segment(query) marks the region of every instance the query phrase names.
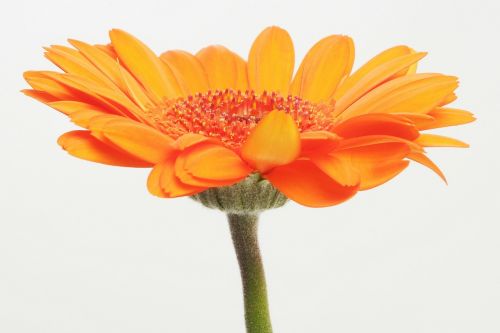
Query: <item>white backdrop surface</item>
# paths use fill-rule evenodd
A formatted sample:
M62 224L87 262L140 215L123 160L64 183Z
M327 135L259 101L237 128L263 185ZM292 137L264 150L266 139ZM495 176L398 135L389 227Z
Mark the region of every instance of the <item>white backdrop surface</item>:
M500 181L499 170L500 92L499 3L495 1L191 1L27 1L21 0L2 5L0 16L1 51L0 56L1 147L0 198L0 333L30 333L243 332L243 312L239 274L225 219L222 213L205 209L187 198L167 200L148 195L145 184L147 170L113 168L81 161L67 155L54 143L59 135L73 127L65 117L18 92L26 87L21 72L30 69L53 69L42 53L42 46L64 43L70 37L93 43L106 42L109 28L122 28L136 35L158 53L168 49L196 50L209 44L224 44L245 57L255 36L267 25L278 25L288 30L294 39L298 59L320 38L333 33L350 35L355 40L358 66L384 48L403 43L430 53L421 63L419 70L457 75L462 81L456 106L473 111L479 119L474 124L438 131L470 142L471 149L437 149L430 154L449 177L448 187L425 168L413 164L405 173L385 186L363 193L341 206L314 210L291 203L280 209L263 213L260 231L274 328L276 333L329 332L439 333L500 332Z

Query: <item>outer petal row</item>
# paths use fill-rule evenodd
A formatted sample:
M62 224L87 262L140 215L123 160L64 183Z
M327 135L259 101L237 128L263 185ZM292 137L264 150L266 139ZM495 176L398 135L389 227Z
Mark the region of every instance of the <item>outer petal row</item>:
M305 205L316 206L332 205L348 199L358 190L372 188L394 177L408 165L407 157L427 166L444 178L438 167L423 154L421 147L447 146L466 147L466 143L450 138L428 134L420 135L418 130L462 124L475 120L469 112L442 108L456 97L453 92L457 86L457 78L435 74L414 74L416 62L425 55L402 45L382 52L349 77L355 55L352 40L344 36L328 36L313 46L304 59L291 85L294 63L293 43L285 30L272 26L258 36L251 49L248 64L236 54L221 46L211 46L194 55L180 51L169 51L158 58L146 45L122 30L111 30L112 46L93 46L77 41L70 41L78 50L56 45L48 49L46 56L68 74L29 71L25 76L33 88L27 94L69 115L76 122L90 131L72 131L60 137L59 143L71 154L81 158L106 164L139 167L154 166L148 181L148 187L153 194L170 197L197 193L209 187L230 185L241 180L254 170L259 171L287 196ZM259 92L268 90L295 94L315 103L338 98L336 106L340 121L332 132L317 132L300 135L294 120L284 112L274 111L266 115L253 130L239 153L235 152L210 139L195 135L187 135L175 141L148 125L144 112L149 104L210 89L245 89L249 87Z

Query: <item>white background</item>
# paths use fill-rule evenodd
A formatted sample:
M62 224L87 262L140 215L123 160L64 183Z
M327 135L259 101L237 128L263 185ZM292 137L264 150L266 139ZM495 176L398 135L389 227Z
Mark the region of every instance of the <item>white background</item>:
M358 65L386 47L403 43L430 53L419 69L460 76L459 99L454 105L473 111L479 119L475 124L438 131L456 136L472 144L470 150L436 149L431 154L448 176L449 186L425 168L413 164L404 174L385 186L360 194L344 205L323 209L310 209L291 203L281 209L263 213L260 233L267 274L273 323L276 333L327 332L441 333L500 332L500 220L499 209L500 51L500 4L496 1L281 1L61 1L14 1L3 4L0 16L1 52L0 117L0 333L75 333L244 332L239 274L224 215L204 208L186 198L169 200L150 197L145 186L147 170L116 168L89 163L70 157L55 144L58 136L73 127L65 117L18 92L27 86L21 76L24 70L54 68L43 57L41 46L62 43L69 37L95 43L107 41L107 30L117 27L130 31L157 52L173 48L193 51L212 43L225 44L245 57L254 38L267 25L279 25L289 30L295 42L298 59L320 38L333 33L348 34L355 39Z

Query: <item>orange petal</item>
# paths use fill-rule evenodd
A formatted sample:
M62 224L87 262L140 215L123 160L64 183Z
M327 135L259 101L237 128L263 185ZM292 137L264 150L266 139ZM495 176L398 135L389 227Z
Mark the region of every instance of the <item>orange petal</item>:
M95 83L104 85L109 87L113 85L112 81L100 71L90 62L78 52L78 51L64 48L64 49L59 48L57 47L46 48L47 52L45 54L46 57L64 71L68 73L74 74L90 80Z
M348 119L336 125L333 129L333 131L344 138L349 138L370 135L382 135L395 136L410 140L416 139L419 135L419 133L414 124L410 121L400 116L388 114L368 114L366 115L362 115Z
M175 197L192 195L201 192L207 188L193 186L182 183L175 175L175 169L174 164L176 158L172 157L158 164L152 169L152 170L148 178L147 185L151 194L161 197L167 197L171 198Z
M90 125L91 122L98 117L102 117L109 116L108 114L101 112L88 109L90 110L84 110L76 111L68 115L73 123L83 128L88 129ZM117 118L112 118L115 119Z
M47 75L56 73L55 72L41 71L26 71L23 75L25 79L32 88L38 91L42 91L48 94L54 98L58 100L72 100L77 98L72 90L64 85L57 82L47 76Z
M219 145L209 144L202 144L182 152L178 157L175 164L176 174L181 181L187 184L198 186L224 186L233 184L243 179L252 171L241 159L236 153L229 149Z
M148 177L147 182L147 187L150 193L155 196L160 197L167 197L166 193L163 190L161 186L160 179L161 175L166 167L164 162L161 163L156 165L155 165L151 171Z
M469 146L468 144L456 139L444 136L431 134L422 134L419 138L415 140L416 143L424 147L449 147L468 148Z
M178 50L164 52L159 58L166 63L171 69L184 92L188 95L192 95L199 92L205 92L209 90L209 85L207 76L199 60L193 55L187 52Z
M421 123L417 126L420 130L424 130L443 127L460 125L472 122L476 119L475 118L472 113L464 110L448 108L436 108L427 114L432 117L429 121Z
M140 110L146 110L155 104L149 97L147 93L139 83L127 70L120 66L118 67L121 79L126 90L125 91L127 94L136 105L139 106ZM143 122L148 122L150 117L145 113L135 109L135 113Z
M153 163L158 163L166 159L174 151L171 147L172 139L156 130L146 125L123 118L123 119L106 120L104 123L91 122L89 127L91 131L96 132L106 138L115 145L134 156L143 160Z
M178 138L173 142L172 147L178 150L182 151L188 148L192 147L201 143L211 143L215 144L220 143L219 141L213 138L210 138L200 134L194 133L187 133Z
M55 97L48 93L44 91L32 89L24 89L20 91L27 96L28 96L35 99L36 100L46 104L51 103L57 100Z
M311 161L320 169L326 174L340 184L344 186L358 186L360 183L360 177L356 169L353 168L350 158L345 158L341 155L329 154L318 154L312 157L311 156Z
M408 166L409 162L405 160L400 160L398 161L394 161L377 164L359 165L356 167L360 175L361 182L360 183L360 190L368 190L383 184L387 182L395 177L399 174Z
M69 42L76 48L96 67L106 76L118 87L124 91L126 91L126 88L122 81L121 76L119 69L120 66L118 62L103 50L95 46L76 40L70 39Z
M436 164L430 159L425 155L422 153L412 153L406 157L421 164L427 167L432 170L446 183L447 183L447 181L444 174Z
M248 90L249 89L248 78L247 63L240 56L236 55L234 59L236 75L235 87L234 89L242 91Z
M340 140L339 136L333 133L326 131L310 131L300 133L301 145L301 151L300 156L309 156L315 154L327 153L331 151L338 146Z
M281 111L274 110L263 117L257 125L251 132L241 149L241 155L245 161L263 173L275 166L288 164L297 158L300 152L300 141L299 132L295 122L291 116Z
M106 111L101 111L99 110L93 105L87 103L75 101L56 101L48 103L48 105L57 110L67 115L69 115L73 113L81 111L92 110L101 112L105 112Z
M112 44L110 43L104 45L102 44L95 44L94 46L104 52L110 57L114 59L118 59L118 55L117 55L115 50Z
M354 161L357 163L376 163L374 164L382 163L386 161L400 160L406 157L410 153L410 149L406 143L402 142L384 142L386 143L381 143L364 146L354 147L333 152L332 155L340 157L347 155Z
M419 62L416 62L414 63L406 69L406 68L401 71L394 76L396 77L404 75L412 75L417 73L418 63ZM413 49L410 48L412 54L416 54L417 52Z
M374 57L350 76L339 86L334 96L342 110L351 104L361 96L378 85L386 81L405 74L410 66L418 61L425 56L425 53L418 53L412 54L411 49L405 46L398 46L387 50Z
M333 35L323 39L313 46L304 59L292 83L290 90L292 95L298 95L312 102L324 101L330 99L333 95L338 85L350 72L354 58L354 48L352 40L346 36Z
M459 97L454 93L452 93L448 95L439 103L439 106L443 106L451 103L457 99Z
M131 167L149 167L153 165L145 161L138 159L133 156L121 151L115 149L98 140L91 135L90 131L77 130L77 131L68 132L59 137L58 144L71 155L86 160L109 165Z
M268 180L287 197L303 205L311 207L323 207L335 205L345 201L352 197L357 191L357 186L342 186L323 172L311 162L306 160L297 160L292 163L284 166L277 167L263 176Z
M250 88L260 94L264 91L277 91L284 95L287 95L294 68L294 45L288 32L278 27L273 26L268 28L261 32L254 42L250 51L248 59L248 77Z
M456 89L458 85L456 77L447 76L436 74L415 74L397 78L385 83L369 92L346 109L341 115L342 118L363 114L372 113L427 113L436 107L444 98Z
M240 57L223 46L210 46L199 51L196 56L201 63L208 78L209 84L211 89L216 89L221 90L228 89L232 89L245 91L248 87L248 82L246 66L246 62Z
M60 51L70 55L77 58L81 60L85 60L85 58L79 51L74 49L70 47L59 45L52 45L49 47L44 47L44 49L48 51L50 49Z
M65 84L74 89L86 94L100 103L116 110L121 114L125 116L136 120L143 119L145 115L142 109L137 106L129 97L120 90L97 85L83 78L68 74L66 74L57 78L58 81Z
M366 190L380 185L390 180L406 168L408 161L403 161L411 152L410 147L404 142L388 142L376 144L356 147L334 152L331 155L348 162L353 169L359 176L360 186L360 190Z
M117 62L117 60L98 47L74 40L68 40L72 45L79 49L82 54L111 80L120 90L128 95L137 106L144 110L149 106L153 104L151 100L144 89L130 73ZM141 115L141 119L145 120L144 115Z
M109 113L117 114L134 119L136 119L133 112L140 112L140 110L127 98L122 95L117 94L116 90L97 85L83 78L70 74L65 74L46 72L45 73L48 79L53 81L62 86L72 95L67 98L62 98L62 100L70 100L83 102L88 104L95 105L96 109L105 110Z
M120 59L123 63L131 72L159 102L165 98L175 98L181 95L181 90L171 70L161 62L159 58L144 44L133 36L122 30L114 29L109 32L112 44Z
M406 145L411 151L418 152L422 152L422 148L419 144L412 141L397 137L393 136L381 135L368 135L364 136L344 139L340 141L336 149L337 151L354 149L355 148L385 144L397 143Z
M397 113L394 115L397 115L405 118L413 123L416 127L416 128L420 130L420 126L423 124L426 124L433 121L433 117L427 114L423 114L405 113Z
M122 92L128 95L137 106L144 110L153 103L147 95L142 87L130 73L125 69L113 58L97 47L75 40L68 40L74 46L109 79ZM141 120L146 120L145 116L133 107Z

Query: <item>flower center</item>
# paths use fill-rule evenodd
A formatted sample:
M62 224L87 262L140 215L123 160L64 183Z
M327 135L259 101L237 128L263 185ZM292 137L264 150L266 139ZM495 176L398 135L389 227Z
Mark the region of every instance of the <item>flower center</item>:
M175 139L187 133L196 133L218 139L230 148L239 148L246 139L250 132L265 115L273 110L280 110L290 114L297 124L300 132L316 130L329 130L333 124L333 104L316 104L295 96L284 97L276 92L257 94L253 91L242 91L228 90L223 91L217 90L168 101L156 106L148 111L158 129Z

